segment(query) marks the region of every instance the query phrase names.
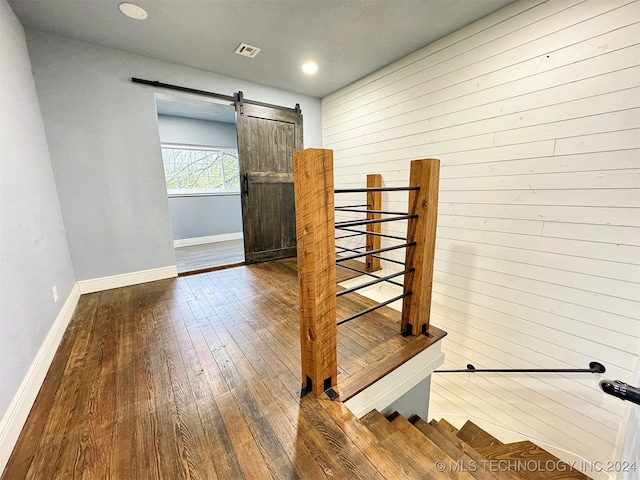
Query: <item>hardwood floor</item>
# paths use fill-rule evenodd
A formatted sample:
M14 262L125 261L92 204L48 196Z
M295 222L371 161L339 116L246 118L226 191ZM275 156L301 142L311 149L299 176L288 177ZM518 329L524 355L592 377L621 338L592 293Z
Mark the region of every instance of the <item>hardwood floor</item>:
M200 271L212 268L243 263L245 259L244 254L244 247L242 239L182 247L175 248L176 258L176 264L179 275L188 272Z
M300 367L297 284L295 258L116 289L82 296L26 424L1 479L134 479L337 478L376 478L396 467L392 458L373 445L361 446L367 434L343 404L308 395L299 399ZM415 341L399 335L399 313L386 307L339 328L339 382L384 361ZM346 295L338 300L338 318L354 313L373 302L357 295ZM407 478L400 470L397 477L386 478Z

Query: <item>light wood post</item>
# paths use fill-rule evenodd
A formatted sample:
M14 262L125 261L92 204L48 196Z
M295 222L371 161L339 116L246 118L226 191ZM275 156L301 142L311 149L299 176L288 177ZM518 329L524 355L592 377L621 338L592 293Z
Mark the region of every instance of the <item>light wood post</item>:
M380 211L382 206L382 192L367 192L366 201L368 210ZM366 234L366 251L376 250L380 248L381 244L381 236ZM371 272L380 270L380 259L372 256L366 256L366 271ZM382 176L379 174L369 174L367 177L367 188L378 188L382 186ZM381 233L381 223L375 223L366 225L366 232ZM367 220L381 219L381 214L367 213Z
M411 161L410 178L410 187L420 187L420 191L409 191L409 206L408 211L409 215L417 214L418 218L408 220L407 235L407 242L416 242L415 246L406 248L405 269L415 268L414 272L405 274L404 293L413 292L403 299L401 330L403 334L411 333L415 336L427 331L429 327L433 274L436 229L437 221L439 175L440 161L436 159L425 159Z
M335 237L333 165L333 150L306 149L293 153L297 241L297 257L300 303L300 328L302 375L303 391L310 391L318 395L337 384L337 342L336 295Z

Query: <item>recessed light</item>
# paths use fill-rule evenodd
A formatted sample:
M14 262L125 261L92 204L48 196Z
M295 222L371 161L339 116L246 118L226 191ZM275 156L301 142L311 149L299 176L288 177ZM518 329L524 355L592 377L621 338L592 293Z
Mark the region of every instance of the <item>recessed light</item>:
M311 62L307 62L302 65L302 69L304 73L311 75L316 73L318 69L318 64L314 62L310 61Z
M120 3L119 6L119 10L125 15L131 18L138 20L143 20L148 17L148 13L141 7L137 5L130 3Z

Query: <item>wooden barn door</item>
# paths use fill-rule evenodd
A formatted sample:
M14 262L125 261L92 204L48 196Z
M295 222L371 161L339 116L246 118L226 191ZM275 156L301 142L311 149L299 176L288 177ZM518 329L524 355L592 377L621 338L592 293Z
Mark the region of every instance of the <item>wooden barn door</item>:
M237 128L242 197L242 206L245 258L246 263L254 263L296 256L296 238L292 159L292 152L303 149L302 115L298 109L281 109L245 103L240 99L236 106L237 112Z

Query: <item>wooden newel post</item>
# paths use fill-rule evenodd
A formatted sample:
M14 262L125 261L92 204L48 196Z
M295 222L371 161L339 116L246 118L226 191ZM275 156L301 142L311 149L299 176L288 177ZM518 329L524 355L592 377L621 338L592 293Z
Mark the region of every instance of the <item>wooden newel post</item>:
M367 192L367 210L380 211L382 206L382 192ZM381 248L381 237L376 235L366 234L366 251L376 250ZM367 177L367 188L378 188L382 186L382 175L378 174L369 174ZM380 270L380 259L372 256L367 256L365 270L369 272ZM368 224L366 227L366 232L381 233L381 223L374 224ZM381 219L381 214L371 213L367 213L367 220Z
M412 160L410 171L410 187L420 187L419 191L409 191L409 215L417 214L418 218L408 220L407 235L407 242L415 241L416 245L406 249L405 269L415 268L414 272L406 274L404 285L404 293L413 292L403 299L401 330L403 334L411 333L415 336L427 331L429 327L433 274L435 243L437 219L440 160L436 159Z
M297 240L297 259L300 301L300 328L302 375L303 391L310 391L318 395L337 384L337 345L335 238L333 164L333 150L306 149L293 153Z

